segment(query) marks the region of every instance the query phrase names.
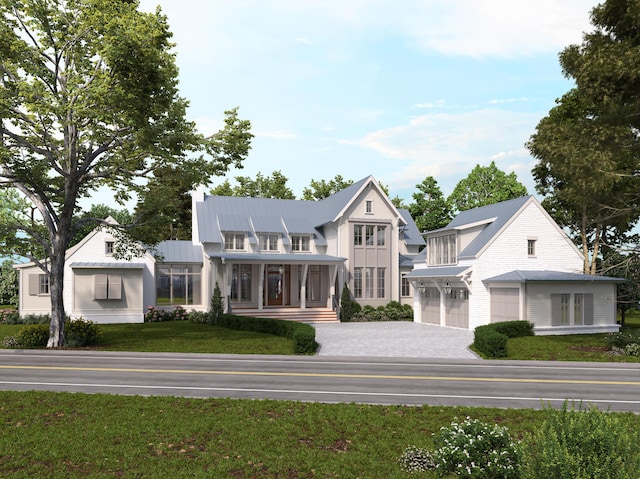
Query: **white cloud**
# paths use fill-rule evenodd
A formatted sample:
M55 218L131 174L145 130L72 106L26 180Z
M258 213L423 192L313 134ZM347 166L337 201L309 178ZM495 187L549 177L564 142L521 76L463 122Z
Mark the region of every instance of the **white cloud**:
M299 138L298 137L297 133L289 130L257 130L253 132L256 137L269 138L279 140L287 140Z

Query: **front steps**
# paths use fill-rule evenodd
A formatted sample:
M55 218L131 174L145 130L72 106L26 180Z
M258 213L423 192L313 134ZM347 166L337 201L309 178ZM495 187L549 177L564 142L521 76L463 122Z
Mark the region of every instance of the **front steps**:
M231 314L257 317L268 318L316 324L335 323L339 322L336 316L336 312L328 308L308 308L304 309L280 307L281 308L271 308L262 309L234 308Z

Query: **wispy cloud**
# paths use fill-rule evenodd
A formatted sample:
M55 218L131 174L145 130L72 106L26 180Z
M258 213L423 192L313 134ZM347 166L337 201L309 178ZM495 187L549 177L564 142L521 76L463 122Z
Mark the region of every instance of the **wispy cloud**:
M256 137L269 138L277 140L290 140L298 138L297 133L289 130L257 130L253 132Z

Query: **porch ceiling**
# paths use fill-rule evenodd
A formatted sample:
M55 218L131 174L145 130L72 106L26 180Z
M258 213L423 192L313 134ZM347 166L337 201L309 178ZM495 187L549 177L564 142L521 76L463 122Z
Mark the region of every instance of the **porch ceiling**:
M417 279L438 278L461 277L470 272L472 268L469 266L453 266L451 267L423 268L415 269L405 276L409 279Z

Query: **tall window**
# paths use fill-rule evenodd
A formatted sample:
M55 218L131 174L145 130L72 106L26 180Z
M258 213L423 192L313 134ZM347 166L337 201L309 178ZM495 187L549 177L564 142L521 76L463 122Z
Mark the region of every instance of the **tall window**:
M354 245L357 246L361 246L363 243L363 225L355 225L354 228Z
M291 238L292 251L310 251L310 240L309 236L305 235L292 235Z
M264 251L278 251L278 234L261 234L260 237L260 249Z
M410 283L409 279L407 278L406 274L403 274L401 280L401 296L403 297L407 297L411 296Z
M527 243L528 252L528 256L535 256L536 254L536 240L534 239L529 239Z
M374 298L374 280L375 268L371 267L365 267L365 298Z
M376 228L374 225L366 225L365 230L365 244L368 246L373 246L374 244L374 235Z
M584 322L584 310L583 306L584 300L583 302L584 294L574 294L574 325L582 325Z
M250 302L252 297L251 290L252 292L252 266L245 264L234 264L232 268L231 289L231 300L235 302Z
M377 246L384 246L386 241L386 226L379 225L381 226L377 226Z
M374 213L373 212L373 200L366 200L365 205L365 213L370 214Z
M570 294L560 294L560 325L570 325Z
M377 268L377 297L380 298L385 298L386 296L385 279L386 273L386 269L384 268Z
M306 293L305 299L308 301L320 301L321 285L321 265L309 265L307 275L305 286ZM303 267L298 265L298 289L301 291Z
M245 251L245 233L225 233L225 249L228 250Z
M357 266L354 270L354 298L362 298L363 290L363 268Z
M190 265L171 264L157 266L156 285L157 294L156 303L159 305L181 305L202 304L201 297L201 265Z

